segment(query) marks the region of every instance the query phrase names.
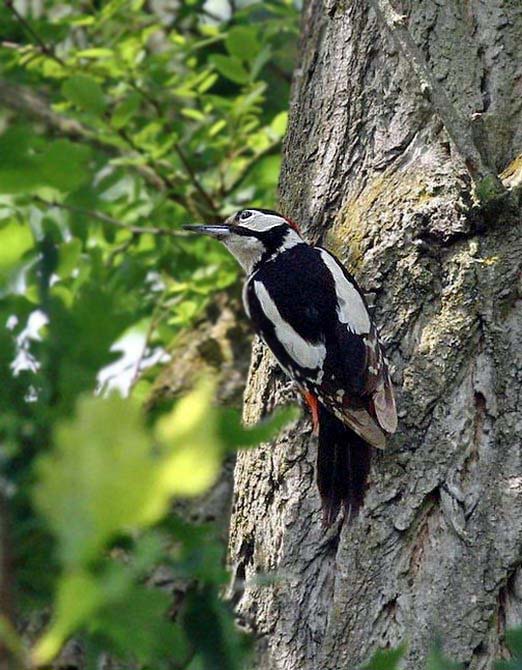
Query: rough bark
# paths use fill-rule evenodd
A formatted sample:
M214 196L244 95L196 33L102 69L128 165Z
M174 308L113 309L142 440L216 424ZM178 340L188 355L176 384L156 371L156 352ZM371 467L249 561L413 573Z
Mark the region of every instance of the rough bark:
M470 670L491 669L495 658L505 656L504 629L522 623L522 476L520 459L522 354L521 215L516 193L485 204L476 204L467 158L450 138L443 109L431 100L399 42L374 10L383 3L309 0L303 13L301 62L296 75L281 183L282 209L300 223L309 240L323 242L349 265L366 289L376 292L376 317L387 347L398 398L400 426L384 454L375 457L365 509L354 525L323 531L314 476L316 444L305 416L275 443L240 455L236 467L235 497L230 540L230 561L235 577L233 588L240 617L257 635L257 667L269 670L333 670L357 667L377 648L409 642L405 668L420 670L434 635L440 633L446 652ZM522 139L522 9L519 3L500 0L445 2L413 0L394 5L435 82L444 89L453 114L470 126L476 149L510 187L520 182ZM285 383L268 353L256 344L245 399L245 418L253 422L279 401Z

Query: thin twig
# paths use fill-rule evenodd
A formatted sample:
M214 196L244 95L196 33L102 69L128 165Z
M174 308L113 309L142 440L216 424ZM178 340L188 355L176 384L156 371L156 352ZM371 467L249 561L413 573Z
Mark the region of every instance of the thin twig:
M101 222L127 231L135 235L148 234L159 236L164 236L180 238L187 236L181 231L176 231L164 228L130 225L116 219L102 212L92 210L88 210L64 203L48 201L38 196L34 196L34 200L39 203L47 206L51 208L54 207L74 213L80 214Z
M201 9L202 14L215 21L218 23L222 23L225 22L225 19L210 11L203 6Z
M139 379L142 365L149 348L150 342L155 330L166 313L162 313L162 308L166 295L165 291L154 308L152 316L148 326L147 330L141 351L137 361L136 362L131 380L129 386L129 395Z
M215 217L219 216L219 210L209 193L205 190L191 165L180 144L176 142L173 147L181 161L186 172L195 188L209 208L210 213ZM159 119L164 119L164 114L160 104L149 92L145 90L133 79L131 85L151 106Z
M470 124L457 109L437 81L426 62L422 52L413 39L406 25L405 17L397 13L388 0L370 0L370 4L381 22L395 41L403 55L414 71L420 83L421 91L430 101L434 109L440 118L457 149L461 155L468 170L477 187L487 179L499 194L505 191L496 173L489 164L487 158L477 146L473 137Z
M154 173L156 177L162 184L162 190L167 190L167 197L190 211L190 202L181 194L177 190L176 184L168 177L162 174L161 173L157 162L149 158L148 161L148 166ZM143 155L142 151L125 129L121 128L117 130L117 134L121 137L131 150L140 156Z
M54 47L48 45L32 27L26 19L16 8L13 0L4 0L4 5L16 18L26 32L37 44L43 53L57 62L63 67L66 67L66 63L55 53Z
M213 214L218 215L220 211L213 201L211 197L203 187L189 162L180 145L176 142L174 148L182 163L194 186L206 203Z
M48 130L58 133L73 140L80 140L111 155L121 155L117 148L102 141L91 131L76 120L61 116L52 110L47 99L22 85L0 80L0 101L3 106L28 116L44 124Z
M118 255L123 254L130 248L135 241L137 235L133 234L132 236L128 238L123 242L112 249L107 259L106 264L107 267L111 267L113 264L115 259Z
M222 192L223 198L229 195L237 188L238 188L254 167L258 164L259 160L270 154L280 146L280 140L269 145L264 149L256 154L250 161L245 164L236 177Z

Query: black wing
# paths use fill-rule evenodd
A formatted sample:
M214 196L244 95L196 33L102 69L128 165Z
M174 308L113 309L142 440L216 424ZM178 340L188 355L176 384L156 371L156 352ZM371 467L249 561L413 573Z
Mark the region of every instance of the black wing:
M315 393L324 404L375 446L383 446L385 438L381 428L389 432L392 424L389 419L383 426L378 417L389 406L389 394L383 392L390 384L377 335L361 291L354 280L330 253L322 249L303 244L286 251L263 265L250 279L246 288L245 301L255 328L270 348L285 371L303 387ZM372 398L377 393L378 403L373 403ZM374 413L373 404L379 411Z

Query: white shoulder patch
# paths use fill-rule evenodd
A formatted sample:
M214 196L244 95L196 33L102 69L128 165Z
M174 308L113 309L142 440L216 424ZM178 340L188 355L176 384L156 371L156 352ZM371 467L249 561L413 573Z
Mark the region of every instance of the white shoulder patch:
M319 249L321 255L323 260L333 277L336 293L338 306L337 312L340 322L346 324L349 330L357 334L365 334L370 332L371 326L370 317L362 298L358 291L348 280L335 259L325 249Z
M296 246L301 244L305 244L302 238L296 232L291 229L289 229L281 245L268 260L270 261L275 259L279 257L283 253L291 249Z
M245 282L242 291L242 300L245 311L249 319L250 317L251 319L250 308L249 310L248 299L249 277Z
M275 330L275 334L289 356L300 366L306 368L315 369L321 367L326 356L326 348L324 344L312 344L300 336L290 323L284 320L275 304L263 283L259 281L254 281L254 289L262 310L268 319L274 324Z

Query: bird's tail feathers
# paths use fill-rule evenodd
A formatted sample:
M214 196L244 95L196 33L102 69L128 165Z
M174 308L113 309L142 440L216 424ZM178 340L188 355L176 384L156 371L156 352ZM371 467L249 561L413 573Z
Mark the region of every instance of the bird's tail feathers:
M344 506L347 520L351 520L356 516L364 501L367 480L371 463L371 447L351 429L345 425L320 403L319 408L319 428L317 470L317 481L322 503L324 525L329 526L334 522L338 515L340 508Z

